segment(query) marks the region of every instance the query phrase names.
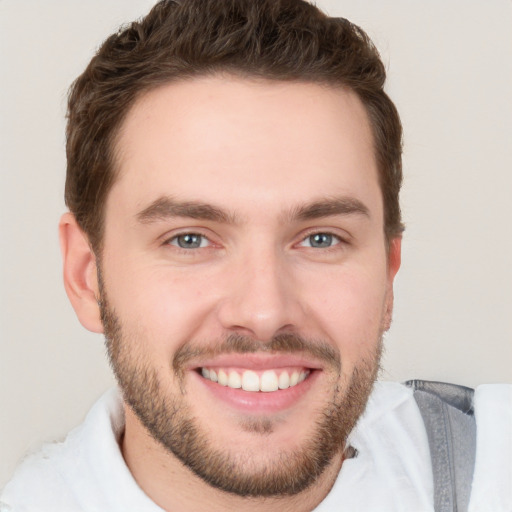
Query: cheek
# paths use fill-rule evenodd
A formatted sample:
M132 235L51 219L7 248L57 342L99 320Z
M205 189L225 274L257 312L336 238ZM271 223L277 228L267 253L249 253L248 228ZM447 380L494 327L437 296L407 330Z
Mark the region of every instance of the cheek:
M380 339L385 308L386 288L386 277L385 268L378 264L373 267L367 267L334 269L320 279L318 275L313 279L307 281L315 282L313 286L302 282L303 296L308 308L308 313L315 321L329 339L338 346L345 360L349 359L356 360L363 354L374 349Z
M199 326L201 320L211 309L212 300L213 279L206 274L177 268L170 268L166 265L144 265L144 261L117 260L105 270L105 284L109 301L121 321L124 332L139 333L140 343L151 343L154 348L171 349L193 336Z

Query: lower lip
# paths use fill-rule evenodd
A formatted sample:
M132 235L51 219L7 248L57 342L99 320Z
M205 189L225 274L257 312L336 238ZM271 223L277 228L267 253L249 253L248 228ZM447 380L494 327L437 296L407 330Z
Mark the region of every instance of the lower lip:
M204 378L196 372L193 372L196 378L218 399L224 402L231 407L245 413L259 414L264 413L276 413L284 411L299 403L304 397L317 379L320 372L313 370L305 380L294 386L286 389L269 392L253 392L236 389L221 385Z

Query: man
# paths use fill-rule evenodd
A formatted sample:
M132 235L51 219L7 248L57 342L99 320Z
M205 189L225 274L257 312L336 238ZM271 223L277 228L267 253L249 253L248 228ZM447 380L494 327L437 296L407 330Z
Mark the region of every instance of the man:
M70 210L59 223L67 293L83 326L105 334L109 357L122 394L108 393L64 443L49 447L23 465L1 498L15 510L385 510L433 510L435 499L428 431L411 389L397 384L375 385L384 332L390 327L393 299L393 281L400 264L401 219L398 198L401 181L401 126L395 107L383 90L385 75L379 56L365 34L345 20L328 18L308 3L297 1L185 0L159 3L145 19L110 37L72 88L69 101L66 200ZM505 418L487 426L479 410L494 410L507 389L478 394L479 443L470 510L478 510L495 475L481 475L482 462L497 454L489 432L506 433ZM510 495L503 492L492 497L501 506Z

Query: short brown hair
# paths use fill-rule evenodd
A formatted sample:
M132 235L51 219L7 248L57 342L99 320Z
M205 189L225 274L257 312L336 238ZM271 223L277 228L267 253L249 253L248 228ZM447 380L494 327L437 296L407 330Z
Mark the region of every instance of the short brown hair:
M363 30L342 18L330 18L305 0L162 0L156 4L146 17L123 28L105 41L86 69L71 87L68 102L66 204L88 237L94 250L101 251L105 202L116 175L114 154L116 138L125 116L140 95L160 85L174 81L222 72L271 80L313 82L349 88L356 93L366 108L373 131L376 158L384 204L384 229L388 241L403 231L399 202L399 194L402 178L401 158L402 146L402 128L396 108L383 89L386 73L377 50Z

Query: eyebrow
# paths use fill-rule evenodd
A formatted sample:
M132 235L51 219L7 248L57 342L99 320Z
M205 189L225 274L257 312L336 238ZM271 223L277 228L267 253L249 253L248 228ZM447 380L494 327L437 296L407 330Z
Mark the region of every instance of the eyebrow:
M290 212L290 218L293 220L312 220L320 218L338 215L362 215L369 218L370 212L367 206L358 199L350 197L335 197L320 200L304 205L297 207Z
M237 222L236 216L208 203L192 201L180 202L168 196L164 196L157 199L136 215L138 221L145 224L162 221L175 217L183 217L216 222L233 224ZM293 221L303 221L338 215L350 215L357 214L370 217L369 209L359 199L348 197L336 197L323 199L293 208L285 214L285 219Z
M147 207L138 213L136 217L139 222L146 224L164 220L175 217L184 217L202 220L207 220L224 223L235 223L235 216L228 213L221 209L206 203L191 201L181 202L177 201L170 197L160 197L154 201Z

